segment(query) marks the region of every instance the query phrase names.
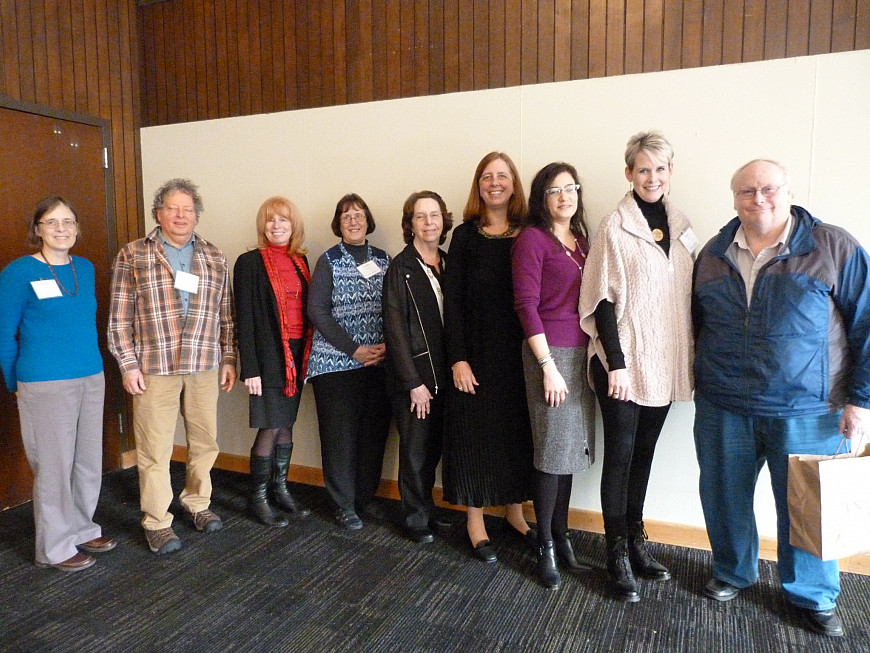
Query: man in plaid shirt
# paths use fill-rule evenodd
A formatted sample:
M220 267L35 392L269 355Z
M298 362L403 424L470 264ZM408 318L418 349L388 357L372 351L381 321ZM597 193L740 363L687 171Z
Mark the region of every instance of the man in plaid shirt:
M144 238L129 243L118 253L113 268L108 335L109 348L119 364L124 389L133 396L133 427L136 445L143 527L150 550L161 555L181 549L181 541L171 527L173 516L168 510L173 497L169 468L179 410L184 421L188 447L186 482L179 500L199 532L211 533L223 527L220 518L209 510L211 491L210 471L218 454L216 408L220 388L228 392L236 380L233 305L227 262L220 250L194 232L203 208L197 186L185 179L172 179L156 191L151 213L159 225Z

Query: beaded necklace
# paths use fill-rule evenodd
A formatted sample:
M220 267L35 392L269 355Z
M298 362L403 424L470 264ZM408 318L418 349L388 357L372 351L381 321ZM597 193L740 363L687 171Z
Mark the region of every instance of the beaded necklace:
M575 244L575 249L573 253L560 239L559 241L566 255L577 267L578 271L582 272L583 266L574 257L575 252L580 254L580 256L585 262L586 256L581 249L577 240L575 236L574 240Z
M512 237L517 228L515 224L509 224L508 228L503 232L499 234L491 234L485 231L482 226L478 226L478 232L484 237L488 239L499 239Z
M76 296L78 291L78 284L77 277L72 256L69 256L69 260L75 283L74 290L71 292L64 287L54 269L52 265L41 251L40 254L47 264L54 279L63 293L70 297Z

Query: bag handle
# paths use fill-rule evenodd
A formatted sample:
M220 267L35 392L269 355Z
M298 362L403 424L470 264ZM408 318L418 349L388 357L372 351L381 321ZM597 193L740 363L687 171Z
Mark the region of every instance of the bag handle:
M861 450L860 444L862 443L864 438L866 434L863 432L855 444L855 446L851 447L851 451L843 451L843 455L847 457L856 457ZM840 455L840 451L843 445L849 438L843 436L833 457Z

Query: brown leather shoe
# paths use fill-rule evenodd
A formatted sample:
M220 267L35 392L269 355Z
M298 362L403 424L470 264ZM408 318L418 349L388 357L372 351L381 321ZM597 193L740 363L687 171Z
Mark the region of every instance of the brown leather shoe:
M56 564L36 562L36 566L40 568L54 568L64 572L71 573L83 570L93 566L96 562L94 558L78 551L75 555L64 561Z
M117 541L110 537L105 535L77 545L81 549L88 553L103 553L114 549L117 545Z

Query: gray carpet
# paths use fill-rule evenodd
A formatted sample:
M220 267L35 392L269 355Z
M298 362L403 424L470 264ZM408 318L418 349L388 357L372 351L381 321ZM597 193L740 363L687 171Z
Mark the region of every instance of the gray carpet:
M563 589L550 593L536 583L532 553L495 518L487 524L499 554L499 563L488 565L471 559L462 522L432 545L417 545L405 539L393 520L367 522L361 531L351 533L334 528L323 489L297 485L292 489L314 512L310 518L280 530L255 525L244 513L246 476L215 470L213 509L224 518L224 530L204 536L179 517L175 529L186 545L180 552L162 558L149 553L139 526L137 479L135 469L106 475L97 519L120 543L117 549L101 556L93 568L73 575L33 566L32 510L29 504L0 513L0 650L20 652L103 651L404 651L524 651L737 652L748 651L870 652L870 577L843 574L840 611L847 630L846 638L830 639L803 630L778 590L775 566L762 562L760 582L729 603L719 604L700 595L709 574L708 552L654 544L657 557L670 568L674 579L665 583L641 582L641 603L626 605L608 598L604 572L563 573ZM601 562L605 547L600 534L571 533L579 556ZM174 465L173 484L180 489L184 473ZM399 504L384 500L383 505L395 518Z

